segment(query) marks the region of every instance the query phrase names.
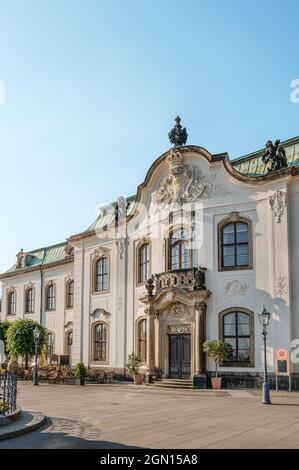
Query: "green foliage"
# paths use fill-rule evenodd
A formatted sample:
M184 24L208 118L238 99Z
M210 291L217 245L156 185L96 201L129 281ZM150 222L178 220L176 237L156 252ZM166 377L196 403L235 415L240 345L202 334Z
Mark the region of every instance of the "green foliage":
M4 321L0 321L0 341L1 339L4 343L5 347L5 353L7 356L8 352L7 347L6 333L8 329L11 324L12 323L6 320L2 320Z
M232 348L231 345L222 341L216 340L208 340L204 342L203 347L204 352L215 361L216 369L216 378L218 375L218 369L219 363L221 360L221 362L226 360L230 357L232 352Z
M141 365L142 361L140 357L133 352L128 356L128 361L126 365L125 364L125 368L131 376L138 374L140 365Z
M83 362L79 362L76 366L75 371L75 375L77 378L84 379L86 376L86 368Z
M27 319L23 320L17 320L10 324L6 334L8 352L11 358L16 358L16 360L19 356L24 357L27 369L28 365L28 361L29 357L35 355L35 344L33 332L36 326L40 329L40 334L38 346L38 355L43 353L46 345L47 339L47 334L46 329L35 321Z

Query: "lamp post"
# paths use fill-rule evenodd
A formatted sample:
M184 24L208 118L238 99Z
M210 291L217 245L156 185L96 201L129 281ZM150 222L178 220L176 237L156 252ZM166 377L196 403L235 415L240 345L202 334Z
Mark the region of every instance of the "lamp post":
M33 385L39 385L38 380L38 369L37 365L38 355L38 347L40 335L40 329L36 326L33 332L34 339L35 345L35 365L34 370Z
M259 317L259 321L263 329L262 331L264 346L264 371L263 386L263 390L262 403L265 404L271 404L270 395L270 388L268 379L267 364L267 356L266 343L267 331L267 327L269 324L270 318L270 314L266 309L264 305L258 316Z

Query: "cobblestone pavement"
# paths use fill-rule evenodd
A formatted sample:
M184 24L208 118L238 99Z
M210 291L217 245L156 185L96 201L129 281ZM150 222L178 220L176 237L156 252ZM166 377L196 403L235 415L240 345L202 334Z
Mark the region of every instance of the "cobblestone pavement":
M48 417L46 424L29 434L0 442L0 449L13 448L124 448L132 447L165 448L299 448L299 397L297 393L272 394L272 406L260 404L260 397L250 391L217 393L194 390L160 390L130 385L87 385L83 387L72 385L52 385L42 384L37 388L28 383L19 383L19 404L24 408L40 411Z

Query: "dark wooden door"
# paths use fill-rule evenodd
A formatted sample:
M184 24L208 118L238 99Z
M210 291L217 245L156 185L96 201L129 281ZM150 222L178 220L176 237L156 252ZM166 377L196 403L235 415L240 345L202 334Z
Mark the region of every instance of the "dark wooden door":
M191 341L190 334L170 334L169 337L169 379L190 379L191 367Z

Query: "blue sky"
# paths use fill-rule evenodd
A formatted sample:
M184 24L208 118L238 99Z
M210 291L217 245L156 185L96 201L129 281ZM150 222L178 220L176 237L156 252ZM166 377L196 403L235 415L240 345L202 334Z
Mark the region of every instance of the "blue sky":
M212 153L227 151L234 158L263 147L266 139L285 139L298 135L299 106L290 101L290 82L299 77L298 48L299 1L220 0L216 1L147 0L38 0L0 1L0 78L5 84L5 103L0 104L0 145L1 171L0 188L1 220L0 243L0 272L13 265L18 249L29 250L62 241L68 236L84 229L94 220L96 205L114 200L121 194L128 196L135 193L137 185L142 181L150 164L169 147L167 135L176 114L180 114L189 134L188 143L204 146Z

